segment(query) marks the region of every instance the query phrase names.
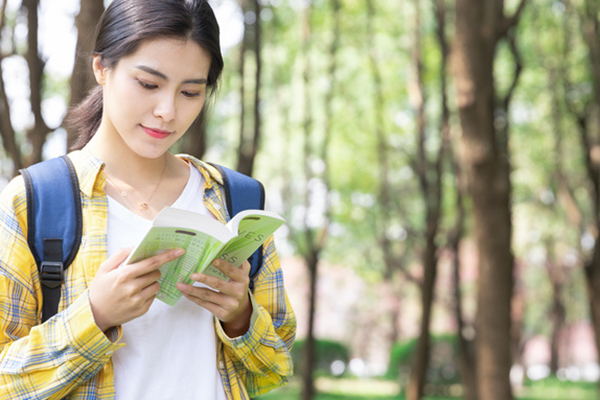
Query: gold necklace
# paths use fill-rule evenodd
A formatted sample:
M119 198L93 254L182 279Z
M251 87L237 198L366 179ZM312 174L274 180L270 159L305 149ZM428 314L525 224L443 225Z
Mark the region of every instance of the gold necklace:
M140 201L134 204L140 210L146 210L149 208L149 204L155 193L157 189L160 185L164 176L166 170L167 164L167 159L165 156L165 163L162 171L159 180L154 188L147 201ZM108 174L105 174L109 181L120 194L124 198L132 204L135 202L128 197L127 198L127 193L123 190L112 180Z

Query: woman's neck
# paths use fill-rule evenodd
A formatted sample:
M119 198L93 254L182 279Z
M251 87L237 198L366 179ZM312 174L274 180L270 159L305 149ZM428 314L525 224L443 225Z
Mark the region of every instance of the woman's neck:
M111 178L124 182L131 186L137 186L136 183L141 186L150 185L158 179L158 177L167 173L168 163L168 159L173 156L167 152L161 156L156 158L149 158L143 157L133 151L125 144L116 146L109 144L97 137L93 137L90 141L83 149L88 152L105 164L104 172Z
M189 165L168 152L157 158L145 158L132 151L126 146L107 146L104 140L94 138L82 149L102 161L105 165L104 172L106 179L104 189L107 195L121 203L135 213L147 219L153 219L161 209L172 204L182 192L189 178Z

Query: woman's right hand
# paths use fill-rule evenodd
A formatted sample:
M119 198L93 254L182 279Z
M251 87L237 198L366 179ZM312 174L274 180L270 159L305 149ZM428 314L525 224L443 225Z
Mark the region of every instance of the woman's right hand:
M88 289L90 305L96 325L103 331L115 326L128 322L146 313L160 288L158 281L161 275L158 269L164 264L175 259L185 252L181 249L175 249L149 258L140 262L117 268L124 262L132 249L122 249L102 263Z

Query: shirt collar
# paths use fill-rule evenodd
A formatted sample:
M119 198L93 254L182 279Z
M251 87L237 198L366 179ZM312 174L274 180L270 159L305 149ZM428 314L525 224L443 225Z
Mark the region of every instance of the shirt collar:
M105 164L90 154L89 152L80 150L69 153L69 155L75 166L79 181L80 190L88 197L92 197L94 190L96 186L101 189L104 187L105 181L105 176L100 172L104 169Z
M94 189L103 189L106 181L105 175L102 172L105 166L104 163L86 151L77 150L68 154L73 162L77 172L81 191L88 197L92 197ZM208 163L202 161L190 155L184 154L178 154L177 157L188 162L199 170L203 175L210 188L215 182L222 186L223 181L221 176L217 169Z
M202 161L198 159L193 156L185 154L178 154L177 157L186 161L197 168L203 175L205 179L211 186L216 181L219 185L223 185L223 181L221 176L217 169L210 164Z

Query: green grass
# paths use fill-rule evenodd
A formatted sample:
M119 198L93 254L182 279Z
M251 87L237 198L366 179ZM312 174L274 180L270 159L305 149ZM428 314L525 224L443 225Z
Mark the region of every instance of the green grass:
M405 397L400 394L399 386L394 382L384 380L340 379L319 378L316 383L318 394L314 400L401 400ZM594 400L599 398L598 384L587 382L562 382L555 378L550 378L539 381L529 382L523 387L514 391L515 400ZM258 397L257 400L300 400L300 382L296 380L285 387L277 389L265 395ZM448 393L456 393L456 397L432 396L425 396L424 400L455 400L462 399L459 386L448 388Z

